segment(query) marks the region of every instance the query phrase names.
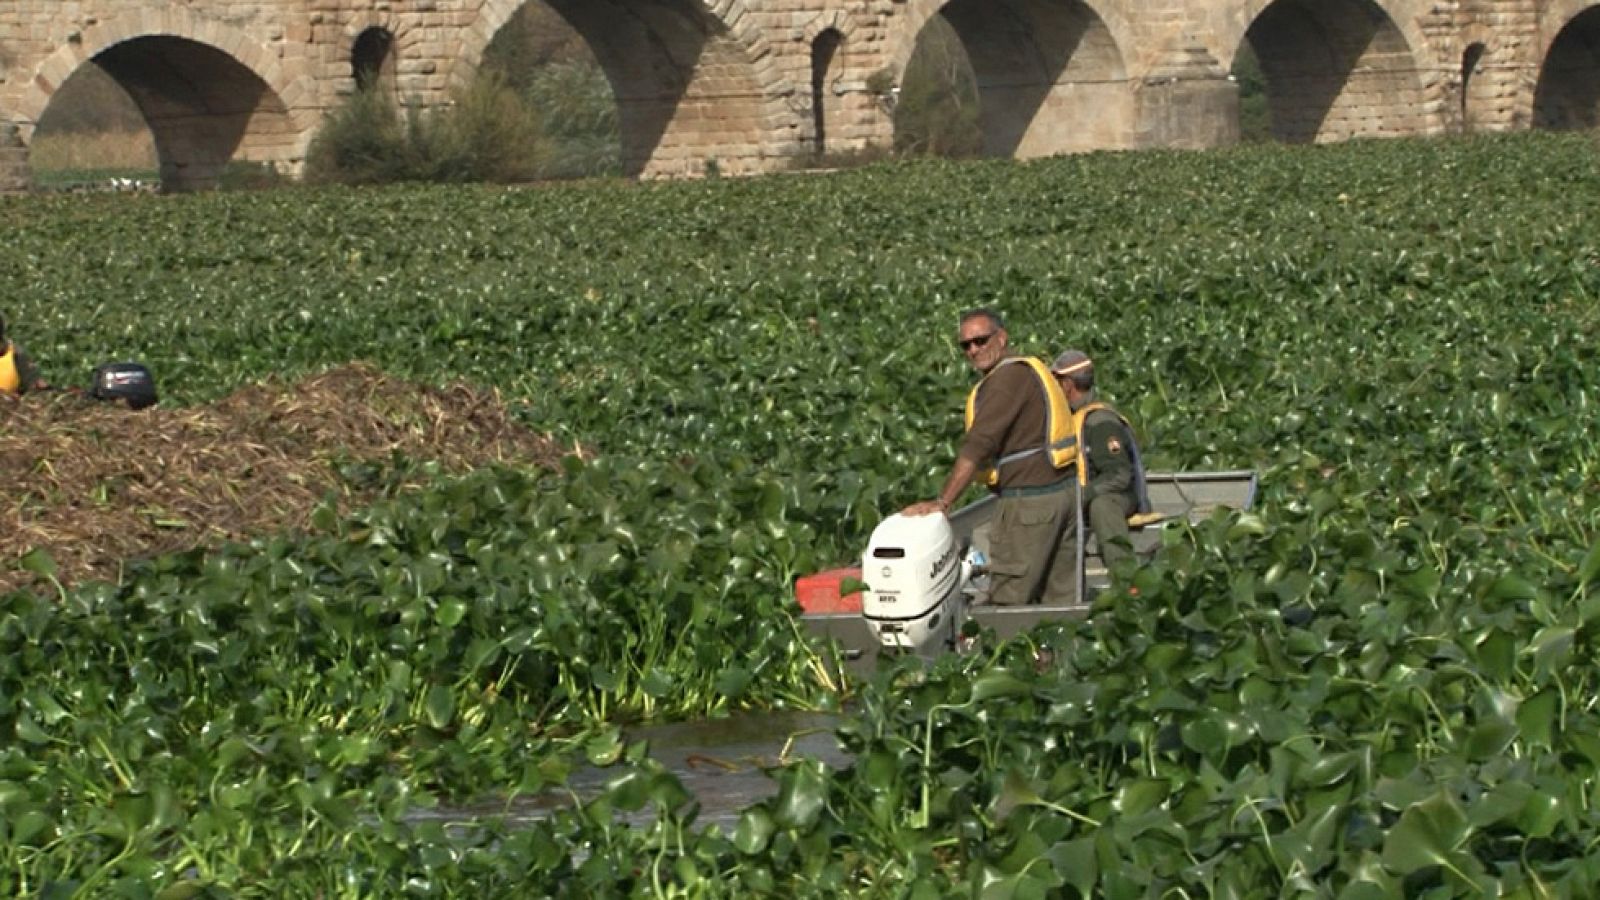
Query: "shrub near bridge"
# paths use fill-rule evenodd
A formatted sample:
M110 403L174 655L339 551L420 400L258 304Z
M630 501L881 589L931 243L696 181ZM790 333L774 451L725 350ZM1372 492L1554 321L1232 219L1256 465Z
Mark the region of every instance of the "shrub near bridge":
M1600 456L1593 433L1598 287L1593 148L1580 138L1526 137L1230 153L1105 155L1038 162L890 165L833 177L535 190L423 189L7 204L12 328L57 379L110 355L146 358L178 401L202 400L270 372L311 370L359 357L428 381L468 376L522 399L530 422L602 452L564 477L487 471L296 538L152 563L122 583L49 598L9 595L0 694L8 877L28 891L50 884L305 893L809 893L1162 896L1587 896L1600 726L1592 709ZM682 789L604 727L606 721L815 700L818 670L781 609L791 576L854 557L877 518L936 488L951 452L968 375L950 341L958 309L997 304L1026 350L1088 349L1161 468L1257 466L1264 477L1259 509L1169 534L1166 553L1090 619L932 668L891 667L865 686L841 734L859 762L841 774L799 764L729 832L697 828ZM448 831L400 814L432 798L495 794L560 780L572 754L618 765L610 792L538 825ZM617 825L613 811L655 805L668 813L643 829Z
M498 183L528 182L539 174L550 151L536 112L527 107L502 77L488 72L454 93L450 106L435 111L409 105L402 112L391 93L376 88L357 90L327 116L308 150L306 179L313 183L376 184L407 181L453 183L484 181Z

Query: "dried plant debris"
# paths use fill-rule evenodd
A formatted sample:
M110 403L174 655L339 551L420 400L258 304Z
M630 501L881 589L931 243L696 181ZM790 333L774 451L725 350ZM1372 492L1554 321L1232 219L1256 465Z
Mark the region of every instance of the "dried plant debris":
M209 406L135 411L68 393L39 393L0 403L0 467L5 535L0 540L0 591L28 583L33 575L18 568L17 561L37 548L54 559L62 582L115 577L125 560L305 526L313 510L330 496L347 509L375 496L376 482L348 477L353 467L382 466L396 457L431 462L450 473L490 464L551 467L571 451L515 422L498 393L460 383L440 389L400 381L366 364L350 364L294 384L273 380L245 388Z

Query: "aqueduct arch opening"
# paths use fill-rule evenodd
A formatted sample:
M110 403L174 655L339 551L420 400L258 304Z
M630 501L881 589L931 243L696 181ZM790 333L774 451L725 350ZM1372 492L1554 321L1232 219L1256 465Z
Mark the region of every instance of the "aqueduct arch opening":
M185 190L215 186L230 161L288 164L295 154L298 132L282 99L255 73L227 53L201 43L178 37L156 36L124 41L102 52L92 60L125 89L144 115L154 137L164 190Z
M1038 0L1009 0L999 6L979 0L954 0L943 13L963 39L978 82L980 117L988 156L1036 157L1077 150L1118 146L1131 121L1123 58L1102 20L1083 2L1063 4Z
M20 162L28 184L70 188L86 186L103 187L114 185L127 189L155 186L158 166L154 141L144 115L124 89L99 66L91 62L80 66L58 87L48 106L35 125L32 139Z
M1462 53L1459 77L1459 103L1458 118L1462 132L1470 132L1474 126L1474 114L1486 102L1483 79L1478 77L1487 51L1487 45L1479 40L1468 45Z
M943 19L959 38L976 81L979 126L985 156L1025 158L1130 146L1135 114L1124 55L1106 19L1084 0L953 0L940 4L926 4L921 16L913 13L911 43L936 14ZM907 70L911 54L908 48L899 54L901 75Z
M381 26L371 26L361 31L350 45L351 75L357 90L377 90L393 95L396 89L397 53L395 34L389 29Z
M1264 82L1273 138L1288 143L1333 142L1352 138L1420 134L1433 130L1433 116L1429 114L1421 74L1409 41L1394 20L1372 0L1272 0L1249 24L1236 59L1247 46L1258 62Z
M1573 17L1557 34L1546 55L1538 77L1533 100L1533 125L1537 128L1560 130L1588 129L1600 124L1600 7L1593 7Z
M811 80L812 146L813 154L821 158L829 149L830 124L840 118L840 103L832 87L841 78L843 34L837 29L831 27L824 30L811 41Z
M603 70L616 99L624 174L647 177L703 174L708 168L731 174L759 171L763 157L783 154L784 148L772 146L776 110L782 106L780 94L752 60L747 36L732 31L699 0L548 0L549 6L583 37ZM484 13L489 39L515 15L523 0L491 0ZM482 60L487 40L464 55L457 77L463 81Z
M304 106L316 95L307 78L287 80L275 57L241 31L176 8L157 17L130 14L98 23L41 61L20 100L19 116L31 138L31 128L43 116L61 85L84 65L95 65L112 78L137 106L154 140L164 190L180 191L216 186L228 164L237 161L262 163L291 172L297 169L310 135L314 111Z
M1130 146L1134 125L1133 93L1128 89L1128 71L1113 29L1091 4L1078 0L949 0L926 0L908 13L909 34L902 36L901 49L893 54L898 72L906 72L917 37L939 15L957 35L976 79L979 124L984 155L1019 159Z

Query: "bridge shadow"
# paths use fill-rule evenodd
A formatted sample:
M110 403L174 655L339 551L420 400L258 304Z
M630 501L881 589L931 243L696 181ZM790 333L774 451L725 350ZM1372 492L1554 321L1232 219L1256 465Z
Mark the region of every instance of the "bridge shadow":
M222 50L195 41L169 36L150 36L122 42L97 55L89 64L99 66L125 90L142 114L152 134L160 164L163 190L190 190L215 186L229 163L238 158L268 162L288 159L298 134L281 99L253 71Z
M1122 146L1132 123L1125 87L1126 73L1120 52L1103 21L1086 4L1023 0L954 0L940 12L961 39L977 82L980 121L985 155L999 157L1031 157Z
M1368 0L1278 0L1265 9L1246 32L1245 41L1254 52L1265 78L1273 138L1286 143L1308 143L1358 137L1414 133L1423 130L1420 86L1413 57L1397 27L1382 9Z
M1541 70L1534 96L1533 127L1555 130L1582 130L1600 126L1600 8L1593 8L1574 18L1556 37Z
M764 97L742 49L723 23L689 0L550 0L550 4L586 41L606 75L616 98L623 170L629 176L701 174L711 161L738 169L738 159L759 157L765 129L762 120Z

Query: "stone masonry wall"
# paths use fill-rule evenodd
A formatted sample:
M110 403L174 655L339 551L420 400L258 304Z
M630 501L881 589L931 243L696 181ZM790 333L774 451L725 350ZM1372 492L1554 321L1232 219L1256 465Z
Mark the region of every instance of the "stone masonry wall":
M1529 126L1545 56L1564 26L1598 0L829 0L551 0L597 50L618 90L627 160L645 178L749 173L789 168L818 150L849 153L892 143L894 90L922 27L937 14L956 24L977 65L992 153L1025 156L1110 147L1211 146L1236 139L1237 98L1227 71L1247 43L1263 61L1278 132L1287 139L1313 141L1459 130L1501 130ZM354 88L351 49L364 30L383 29L393 36L395 94L425 107L449 102L452 87L469 81L493 35L520 6L516 0L0 0L0 119L16 137L0 153L0 186L16 183L19 154L59 86L90 59L102 63L135 95L149 117L169 187L204 187L228 159L253 159L296 170L320 118ZM838 49L816 70L812 53L819 40ZM1568 108L1588 92L1552 93Z

